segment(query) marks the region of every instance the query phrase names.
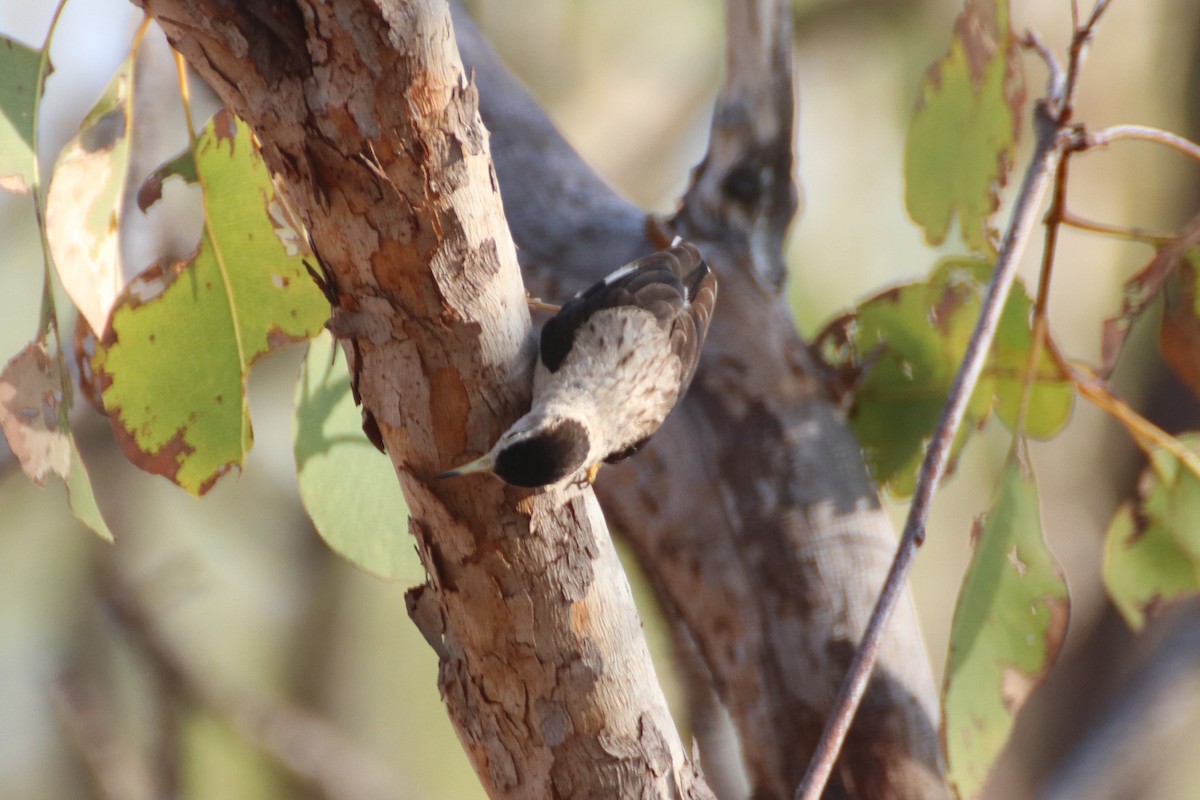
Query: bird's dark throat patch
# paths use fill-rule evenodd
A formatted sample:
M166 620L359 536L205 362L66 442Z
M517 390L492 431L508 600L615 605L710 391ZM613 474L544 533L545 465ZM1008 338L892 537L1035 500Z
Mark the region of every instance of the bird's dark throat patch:
M517 442L500 451L496 458L493 470L497 476L512 485L524 487L540 487L555 483L573 474L583 467L589 448L588 434L583 425L574 420L566 419L532 437Z

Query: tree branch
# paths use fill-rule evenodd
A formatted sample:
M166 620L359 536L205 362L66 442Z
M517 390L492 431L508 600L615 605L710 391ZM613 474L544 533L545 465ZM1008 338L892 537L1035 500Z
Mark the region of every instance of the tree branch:
M721 295L697 380L681 405L638 457L602 472L597 488L608 515L631 541L674 617L684 621L735 721L757 798L790 797L815 746L832 700L868 619L895 547L894 530L878 504L856 441L825 393L779 287L782 239L796 200L791 178L792 99L787 4L767 2L729 8L728 50L758 49L731 63L711 149L674 224L703 250L721 278ZM454 9L464 61L476 76L509 219L530 290L545 298L565 296L651 246L646 232L660 227L606 186L559 136L537 105L507 73L465 14ZM945 798L936 736L937 698L911 604L905 595L900 618L889 632L870 695L873 713L856 727L843 760L845 797ZM749 162L758 188L747 193L739 175Z
M865 691L889 617L907 580L907 573L925 536L925 526L934 494L945 473L952 444L991 347L991 343L1019 263L1037 220L1037 214L1061 152L1058 127L1040 107L1035 149L1023 181L989 286L982 302L981 313L939 421L925 455L898 552L862 642L838 696L835 713L829 719L819 748L801 786L796 791L796 800L817 800L821 795L839 749Z
M103 565L98 572L98 589L104 603L131 638L160 681L169 686L176 696L192 698L292 775L321 790L331 800L403 800L414 796L413 791L403 789L404 782L377 760L364 753L326 720L308 711L232 687L200 667L167 637L146 605L125 582L115 565Z
M502 212L474 88L463 75L446 6L438 1L312 3L143 0L170 39L232 109L256 129L268 166L281 176L331 270L339 303L330 326L342 336L364 405L381 432L406 492L414 535L430 580L410 594L410 613L440 656L439 684L458 735L491 797L709 797L703 782L686 758L653 669L629 589L592 492L530 494L481 476L434 484L430 476L487 448L528 407L533 340L515 253Z

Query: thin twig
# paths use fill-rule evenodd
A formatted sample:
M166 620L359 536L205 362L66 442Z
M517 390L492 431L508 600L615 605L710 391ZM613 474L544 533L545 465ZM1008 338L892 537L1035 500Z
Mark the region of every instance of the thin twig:
M194 663L166 637L133 588L125 584L116 567L101 567L98 588L107 605L157 672L170 676L172 682L293 776L316 787L330 800L400 800L417 795L403 788L403 781L385 764L359 749L349 738L316 713L227 685Z
M1132 240L1143 242L1156 247L1177 238L1177 234L1152 231L1134 226L1123 226L1097 221L1082 217L1068 210L1064 210L1060 221L1062 225L1080 230Z
M823 792L867 686L877 658L886 624L906 585L908 571L923 540L932 498L945 472L954 439L985 362L1021 256L1031 236L1046 189L1063 153L1079 144L1069 127L1082 59L1094 28L1108 6L1108 0L1098 0L1086 24L1075 31L1069 52L1066 76L1061 86L1051 85L1049 95L1035 110L1034 123L1036 138L1034 151L1021 186L971 340L923 462L909 513L897 552L869 622L806 773L795 793L796 800L817 800Z
M1170 147L1195 160L1200 161L1200 146L1184 137L1150 126L1131 124L1123 124L1109 127L1086 136L1085 143L1088 148L1104 147L1117 140L1137 140L1154 142Z
M886 624L906 584L908 570L924 539L926 522L934 492L944 474L955 437L974 387L981 373L1020 259L1036 224L1041 203L1062 147L1057 128L1042 105L1037 112L1041 120L1033 157L1026 172L975 329L925 458L898 550L858 650L843 683L805 777L795 793L796 800L816 800L820 797L869 681Z
M142 755L120 731L107 692L94 675L77 670L61 676L53 687L52 702L70 742L78 752L94 782L96 793L104 800L149 800L153 798L175 796L155 784L150 766Z
M1059 367L1083 396L1123 426L1137 445L1149 458L1157 448L1167 451L1196 476L1200 478L1200 456L1185 446L1177 439L1140 414L1114 393L1105 381L1091 369L1071 362L1052 341L1047 340L1047 348Z

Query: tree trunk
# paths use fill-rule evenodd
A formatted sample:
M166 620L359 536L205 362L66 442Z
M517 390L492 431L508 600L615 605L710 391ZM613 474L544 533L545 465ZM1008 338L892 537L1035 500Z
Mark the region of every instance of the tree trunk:
M430 580L410 594L410 613L439 655L441 691L463 744L491 797L711 797L668 716L628 589L591 490L531 494L483 477L432 483L431 475L485 451L528 406L533 340L510 230L517 240L528 285L544 298L563 297L679 233L699 245L721 278L721 294L703 363L691 392L643 454L601 476L600 491L607 511L633 541L670 613L695 645L737 727L756 798L788 798L801 776L890 560L895 542L848 429L828 401L782 297L782 239L795 208L792 162L793 113L788 4L774 0L729 3L729 74L716 108L710 150L673 220L653 220L615 195L577 158L464 18L457 19L463 55L479 84L465 80L445 2L342 0L320 5L265 0L140 0L195 69L258 134L267 163L281 178L333 274L338 301L331 327L343 338L364 406L381 430L410 504L410 524ZM867 798L944 798L936 739L936 698L910 604L899 613L831 795ZM491 129L495 174L479 110Z

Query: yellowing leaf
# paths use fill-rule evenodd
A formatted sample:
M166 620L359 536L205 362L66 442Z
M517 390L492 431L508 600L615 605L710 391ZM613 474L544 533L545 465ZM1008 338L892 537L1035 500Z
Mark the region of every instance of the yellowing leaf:
M113 541L112 534L99 512L87 474L67 424L68 401L63 373L43 342L33 342L10 360L0 375L0 427L13 453L30 479L41 486L51 474L63 479L67 486L69 502L76 517L104 539Z
M118 235L129 162L134 59L131 55L120 68L97 103L84 120L78 133L64 148L57 162L48 193L46 214L47 234L55 264L65 290L94 331L103 331L122 282Z
M417 580L423 573L413 542L407 533L408 511L392 462L375 448L363 433L361 414L353 399L349 375L343 358L333 359L334 345L330 336L324 334L312 342L297 385L293 431L298 480L302 501L320 535L334 551L369 573L389 580L407 576Z
M1005 469L993 506L977 528L975 551L955 609L943 697L943 737L950 780L961 798L979 798L989 771L1011 733L1015 716L1057 658L1067 628L1069 609L1067 586L1057 563L1045 544L1039 517L1037 488L1031 473L1014 456Z
M207 218L201 244L188 262L152 265L123 289L92 363L107 413L130 459L143 469L164 475L192 493L203 494L232 465L240 465L253 439L243 390L252 362L278 346L317 334L328 315L328 304L305 271L294 232L283 230L281 202L246 126L226 111L211 119L197 142L193 164L205 198Z
M18 194L27 194L32 184L36 146L33 140L33 114L37 96L41 89L38 85L39 61L43 53L4 36L0 36L0 99L0 188Z
M907 208L912 218L924 228L927 241L938 245L946 239L953 218L957 216L964 241L975 253L994 253L994 233L988 221L999 205L998 192L1007 181L1025 96L1019 61L1009 23L1008 0L968 0L956 23L949 54L931 67L922 85L921 96L908 133L905 163Z
M1162 606L1197 594L1200 590L1200 479L1173 454L1163 448L1153 452L1150 465L1141 476L1135 498L1121 506L1107 532L1103 578L1110 596L1132 629L1141 630L1148 616ZM1185 447L1200 454L1200 435L1193 434L1179 439Z

